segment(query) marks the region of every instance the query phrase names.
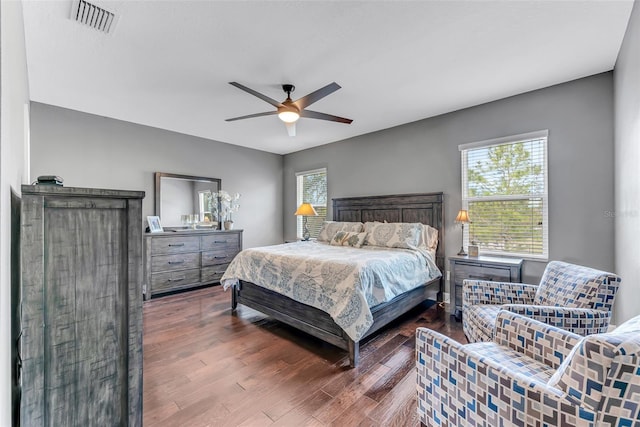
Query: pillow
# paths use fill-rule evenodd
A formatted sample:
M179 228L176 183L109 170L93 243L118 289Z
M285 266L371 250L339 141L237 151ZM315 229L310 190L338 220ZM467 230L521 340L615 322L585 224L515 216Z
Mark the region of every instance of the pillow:
M431 251L436 251L438 244L438 230L426 224L422 224L422 229L420 237L419 247L425 247Z
M338 231L331 240L330 245L337 246L348 246L358 248L362 246L366 237L367 233L363 232L361 233L341 231Z
M364 227L367 234L366 245L396 248L409 248L414 249L418 247L420 240L420 236L422 229L422 224L418 223L389 223L367 222Z
M338 231L342 231L359 233L363 231L363 224L360 222L346 222L328 221L324 221L318 235L317 240L318 241L330 242L334 236Z

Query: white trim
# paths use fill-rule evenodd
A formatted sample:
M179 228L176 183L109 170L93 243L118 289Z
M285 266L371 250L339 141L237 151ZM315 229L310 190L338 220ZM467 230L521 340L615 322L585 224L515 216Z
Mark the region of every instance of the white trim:
M459 151L468 150L476 148L485 147L496 145L499 145L507 143L514 143L529 140L548 137L549 130L541 130L532 132L515 135L480 141L462 144L458 145Z
M294 172L296 177L304 175L308 175L318 173L322 173L322 172L326 173L327 172L327 168L326 167L322 167L320 168L298 172Z

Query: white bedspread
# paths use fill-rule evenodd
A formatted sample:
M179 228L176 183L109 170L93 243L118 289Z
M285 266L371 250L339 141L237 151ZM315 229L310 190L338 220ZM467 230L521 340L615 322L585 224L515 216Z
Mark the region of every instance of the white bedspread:
M242 280L247 281L287 296L295 300L327 312L342 329L355 341L359 341L373 323L370 307L389 301L400 294L441 276L431 252L419 250L383 248L374 246L364 246L360 248L337 246L311 241L247 249L238 254L229 266L221 280L225 290Z

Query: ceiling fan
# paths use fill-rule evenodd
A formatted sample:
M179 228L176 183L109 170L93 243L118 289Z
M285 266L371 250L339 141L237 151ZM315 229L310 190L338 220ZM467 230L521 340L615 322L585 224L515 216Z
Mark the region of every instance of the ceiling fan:
M337 83L333 82L309 94L294 101L290 98L290 94L295 90L295 86L288 84L283 84L282 87L287 96L286 100L280 102L236 82L230 82L228 83L259 98L276 107L276 111L258 113L227 119L225 121L233 121L276 114L285 123L289 136L296 136L296 121L301 117L331 121L350 124L353 120L345 118L314 111L308 110L305 108L341 88Z

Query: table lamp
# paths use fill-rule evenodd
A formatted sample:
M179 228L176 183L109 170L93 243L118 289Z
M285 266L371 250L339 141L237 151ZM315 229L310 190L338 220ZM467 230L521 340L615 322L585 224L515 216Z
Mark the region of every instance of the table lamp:
M460 256L466 256L467 254L464 249L464 224L470 222L469 216L468 215L468 211L466 210L460 209L455 219L455 223L460 223L462 227L462 242L461 249L458 254Z
M296 216L303 216L303 241L308 241L310 237L310 233L307 224L307 216L316 216L318 215L316 211L313 206L309 203L302 203L298 208L295 213Z

